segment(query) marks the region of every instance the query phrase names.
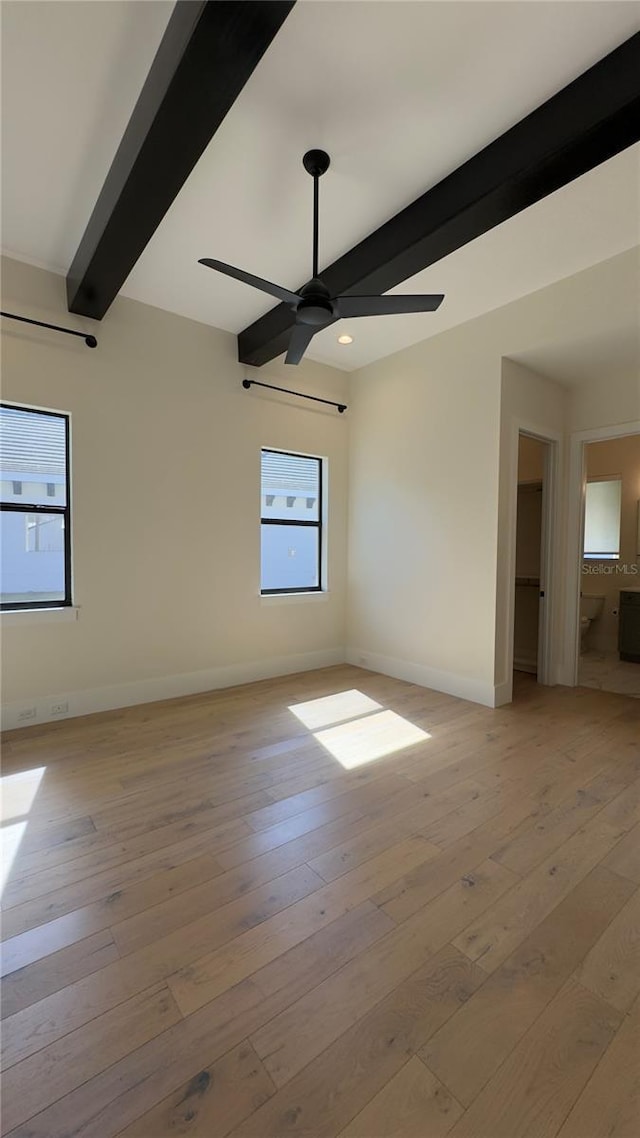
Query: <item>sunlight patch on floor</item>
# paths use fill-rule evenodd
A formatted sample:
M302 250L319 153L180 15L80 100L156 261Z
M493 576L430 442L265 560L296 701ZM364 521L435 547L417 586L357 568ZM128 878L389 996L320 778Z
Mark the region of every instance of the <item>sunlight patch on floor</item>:
M28 825L28 815L31 810L42 780L46 767L41 767L2 776L0 781L0 897L2 896Z
M367 714L374 711L381 710L381 705L355 688L309 701L289 706L289 710L297 717L302 724L311 730L316 730L323 727Z
M3 776L0 780L1 810L0 819L3 824L11 820L20 818L29 813L31 809L46 768L42 767Z
M387 710L314 733L314 737L344 768L349 770L391 754L430 738L429 734L394 712Z
M0 896L2 895L23 837L28 824L27 820L4 826L0 829L0 837L1 849L0 856L1 860L0 869Z

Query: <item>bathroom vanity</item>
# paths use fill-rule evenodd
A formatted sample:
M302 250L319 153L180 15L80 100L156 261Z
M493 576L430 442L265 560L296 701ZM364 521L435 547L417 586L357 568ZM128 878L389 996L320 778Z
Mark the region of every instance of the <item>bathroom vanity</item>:
M619 627L618 647L620 659L640 663L640 587L633 587L620 590Z

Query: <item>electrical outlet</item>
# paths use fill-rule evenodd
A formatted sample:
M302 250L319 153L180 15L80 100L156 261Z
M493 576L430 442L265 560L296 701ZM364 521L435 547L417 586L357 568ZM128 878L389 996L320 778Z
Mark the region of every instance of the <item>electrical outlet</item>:
M32 720L36 718L36 706L32 706L23 709L19 711L17 716L18 722L23 722Z
M67 713L69 709L67 700L66 701L58 702L52 704L49 712L53 715L59 715Z

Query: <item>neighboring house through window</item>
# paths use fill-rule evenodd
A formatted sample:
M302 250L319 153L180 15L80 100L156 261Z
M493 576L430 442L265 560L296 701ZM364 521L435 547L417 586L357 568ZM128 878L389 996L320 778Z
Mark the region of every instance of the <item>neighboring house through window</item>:
M266 449L261 451L261 590L262 594L321 591L322 587L322 536L323 514L322 487L322 458Z
M57 607L71 604L69 474L69 420L66 414L18 407L2 403L0 407L0 446L1 600L3 609L17 609Z

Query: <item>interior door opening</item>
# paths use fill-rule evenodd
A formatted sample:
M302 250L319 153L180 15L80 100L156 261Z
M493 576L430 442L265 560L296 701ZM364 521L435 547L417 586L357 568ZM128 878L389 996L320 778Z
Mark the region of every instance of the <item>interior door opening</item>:
M640 698L640 433L631 433L614 437L589 440L584 443L582 457L581 552L579 571L579 646L578 683L583 686Z
M514 603L513 656L514 684L514 697L527 681L548 682L546 675L546 626L545 611L548 564L547 539L548 476L550 456L550 443L521 432L519 436Z

